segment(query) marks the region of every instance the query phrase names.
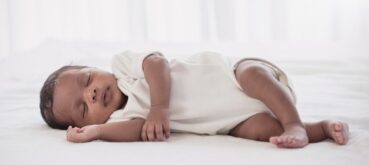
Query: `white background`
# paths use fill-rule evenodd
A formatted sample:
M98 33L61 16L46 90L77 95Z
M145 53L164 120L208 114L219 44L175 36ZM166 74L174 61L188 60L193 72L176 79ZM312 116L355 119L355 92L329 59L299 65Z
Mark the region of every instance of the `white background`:
M234 42L263 43L290 42L338 42L369 41L369 0L363 0L0 0L0 58L29 50L51 39L55 39L63 41L97 41L102 42L131 41L148 41L152 42L163 41L173 42L178 41L217 42L221 41Z

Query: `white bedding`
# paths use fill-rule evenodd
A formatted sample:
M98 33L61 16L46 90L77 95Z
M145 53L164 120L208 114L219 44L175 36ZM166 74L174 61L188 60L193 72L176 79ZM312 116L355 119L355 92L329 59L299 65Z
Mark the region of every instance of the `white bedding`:
M34 50L0 59L0 164L108 164L226 164L336 164L367 164L366 160L369 155L369 43L276 43L272 44L226 43L117 43L65 42L50 40ZM262 57L270 60L283 68L291 77L297 94L299 111L304 121L315 121L325 119L343 120L349 123L351 131L349 143L345 146L338 146L329 140L319 143L311 144L302 149L279 149L268 143L258 142L225 136L204 136L184 134L172 134L169 140L165 142L150 142L116 143L98 141L82 144L68 143L65 138L65 131L53 130L48 128L41 118L38 106L39 102L39 97L38 93L43 82L49 73L62 65L71 63L91 65L108 69L111 55L126 49L139 50L158 50L170 56L184 55L204 50L218 51L224 54Z

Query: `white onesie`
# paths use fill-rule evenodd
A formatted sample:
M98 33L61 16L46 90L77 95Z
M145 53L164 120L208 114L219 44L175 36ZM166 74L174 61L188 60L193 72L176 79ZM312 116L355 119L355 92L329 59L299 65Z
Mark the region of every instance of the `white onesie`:
M171 88L169 114L171 132L184 132L200 134L228 134L231 129L254 114L262 112L267 112L270 110L260 101L250 97L245 94L235 78L234 71L235 67L243 58L236 58L226 57L214 52L201 52L185 58L176 58L169 60L171 79ZM142 118L146 119L150 109L150 100L149 87L144 77L142 66L143 59L151 53L139 53L130 51L126 51L114 56L112 62L112 70L118 81L118 86L121 91L129 97L125 107L114 112L110 117L109 122L129 120L133 118ZM275 69L284 78L286 78L285 74L278 68L274 65L263 60L260 60ZM288 82L285 83L289 87Z

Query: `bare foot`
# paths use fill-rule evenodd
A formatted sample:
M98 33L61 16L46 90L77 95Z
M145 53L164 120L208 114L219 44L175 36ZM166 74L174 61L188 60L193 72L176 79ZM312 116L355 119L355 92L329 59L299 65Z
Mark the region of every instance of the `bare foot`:
M333 140L338 144L343 145L345 145L348 141L349 128L347 123L339 121L329 121L329 120L323 122L323 128L325 132L326 135Z
M308 139L306 131L302 126L298 125L294 124L296 125L287 126L284 133L282 135L278 136L270 137L269 142L276 145L279 147L286 148L301 148L307 145L308 143Z

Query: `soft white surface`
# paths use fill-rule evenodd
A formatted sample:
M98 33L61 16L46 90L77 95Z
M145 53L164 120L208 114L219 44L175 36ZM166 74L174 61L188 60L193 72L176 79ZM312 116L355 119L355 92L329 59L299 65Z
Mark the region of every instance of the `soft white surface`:
M108 164L226 164L336 164L364 164L369 154L369 56L368 43L317 43L311 44L297 43L255 44L209 43L205 44L195 43L162 43L158 44L118 43L95 43L73 42L68 43L50 40L35 50L8 57L0 60L0 164ZM78 64L86 64L108 69L111 55L126 49L138 50L157 49L170 56L175 56L177 52L184 55L204 50L218 51L224 54L262 57L270 60L283 68L293 80L298 100L298 107L303 120L308 121L315 121L323 119L334 119L343 120L349 123L351 127L350 142L345 146L339 146L328 140L323 142L309 145L302 149L279 149L268 143L258 142L225 136L205 136L182 134L172 134L170 139L165 142L112 143L100 141L82 144L75 144L67 142L65 138L65 131L53 130L48 128L42 120L38 109L39 99L38 93L43 82L49 73L62 65L71 63Z

